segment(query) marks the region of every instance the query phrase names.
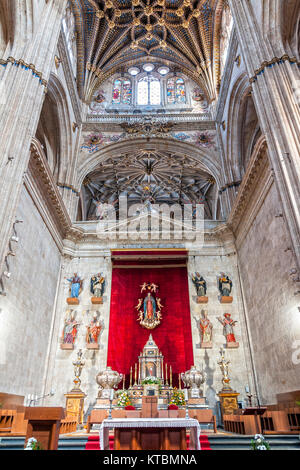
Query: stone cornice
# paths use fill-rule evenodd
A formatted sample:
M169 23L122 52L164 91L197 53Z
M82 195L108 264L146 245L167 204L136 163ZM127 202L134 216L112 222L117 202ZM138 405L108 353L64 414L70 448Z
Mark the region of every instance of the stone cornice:
M237 197L228 219L228 225L233 231L235 233L241 219L249 201L251 195L257 183L259 178L263 171L263 168L267 166L268 162L267 153L267 144L264 136L261 136L256 145L241 184L239 190Z
M66 209L59 191L53 177L49 166L40 143L35 139L33 139L30 150L31 156L28 168L29 172L33 177L43 201L47 207L59 234L63 240L71 225L71 221Z
M67 84L72 106L77 124L81 126L82 120L82 115L81 104L80 102L76 84L73 74L69 57L66 44L65 37L62 31L61 31L58 42L58 50L62 64L64 74Z

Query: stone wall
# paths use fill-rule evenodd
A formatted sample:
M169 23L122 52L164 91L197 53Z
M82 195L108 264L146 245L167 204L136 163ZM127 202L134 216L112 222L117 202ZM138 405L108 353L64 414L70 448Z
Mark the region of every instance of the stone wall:
M46 404L53 406L65 406L64 394L70 391L73 387L74 371L73 362L77 357L78 350L83 349L83 359L85 363L81 378L82 382L81 388L87 395L85 411L88 412L95 403L98 391L98 387L95 380L98 373L106 367L108 340L110 301L111 278L111 266L110 254L101 253L92 257L64 258L54 323L53 335L47 371L46 390L52 390L56 393L52 398L47 400ZM76 340L73 350L61 350L61 340L66 316L70 308L76 312L76 320L80 323ZM100 349L95 351L87 349L86 336L87 327L95 311L98 311L100 321L104 326L100 334ZM100 271L106 279L106 286L102 305L92 305L90 290L90 277ZM69 282L66 280L72 278L74 273L78 273L83 281L83 290L79 297L80 305L72 307L68 305L66 300L69 295Z
M23 187L22 193L16 217L24 222L17 225L19 243L12 242L12 247L17 256L9 258L9 268L12 278L4 280L6 296L0 296L0 380L2 392L24 395L31 394L40 396L42 392L46 358L58 277L60 266L60 253L43 220L27 190Z
M226 339L223 334L223 327L218 318L223 317L224 313L230 313L233 320L238 322L234 329L236 340L239 344L239 349L226 349L226 358L231 361L229 372L232 388L240 393L239 401L246 403L245 386L252 387L253 381L244 312L240 289L236 255L200 255L190 256L189 267L190 302L193 341L195 365L202 367L207 374L207 382L205 386L205 392L209 405L214 408L218 399L217 394L222 388L222 376L218 362L220 358L220 347L226 348ZM207 310L209 318L213 325L213 349L201 349L200 342L199 320L201 316L202 310ZM222 271L232 279L233 285L232 293L233 299L232 304L221 304L219 298L218 277ZM207 283L207 295L209 299L208 304L196 304L196 292L190 276L195 272L199 272L205 279Z
M78 350L83 349L85 365L82 374L81 388L87 395L85 402L85 414L95 405L98 388L95 380L97 373L106 368L109 324L111 277L112 270L110 250L101 245L100 241L92 241L86 231L92 227L90 223L81 223L86 233L85 240L72 243L65 241L65 246L69 246L69 257L65 256L63 263L63 272L59 288L52 342L47 371L46 391L51 389L55 390L55 395L44 403L48 405L65 405L64 394L71 390L74 376L72 363L76 359ZM245 386L253 386L252 374L244 312L237 268L237 261L232 238L224 229L224 235L215 233L217 229L209 229L210 233L201 252L197 251L190 251L189 255L188 268L194 360L196 366L204 369L208 376L205 392L210 406L216 409L217 393L222 389L222 376L218 363L221 346L226 346L226 341L223 335L223 327L217 318L225 313L231 313L233 319L238 321L234 332L240 348L226 351L226 356L231 361L230 374L232 387L240 393L239 399L245 403ZM66 313L69 307L66 302L69 292L69 282L64 278L69 278L77 272L84 281L83 291L80 297L80 306L73 307L76 312L76 320L80 323L74 351L61 350L61 339ZM104 323L104 329L101 335L99 351L88 351L86 345L86 327L94 310L98 310ZM107 281L103 305L91 306L89 287L90 276L98 272L104 273ZM202 309L206 309L213 324L213 348L209 350L200 349L200 339L198 322ZM233 282L233 303L225 305L219 302L218 277L222 271L228 274ZM207 305L196 304L196 292L190 276L198 270L207 281L209 301ZM134 249L146 247L142 244L135 244ZM227 240L228 235L231 241Z
M300 389L300 329L299 294L295 295L299 285L291 280L298 275L292 276L289 271L295 267L295 263L290 240L277 189L268 167L255 189L255 197L252 196L241 220L237 234L237 243L239 263L253 348L255 366L261 397L264 404L276 403L276 394Z

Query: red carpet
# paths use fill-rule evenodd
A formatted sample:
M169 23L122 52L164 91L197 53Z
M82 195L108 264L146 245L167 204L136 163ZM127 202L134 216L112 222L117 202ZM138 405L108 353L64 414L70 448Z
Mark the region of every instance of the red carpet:
M99 436L97 435L93 435L95 436L89 436L88 440L86 444L86 449L84 450L100 450L99 440ZM201 450L212 450L207 435L201 435L200 438ZM114 444L114 440L113 436L110 436L109 441L110 446L110 450L113 450ZM187 438L187 446L189 449L189 435Z
M89 436L88 441L87 441L85 450L100 450L99 435L92 435L94 436ZM113 436L110 436L109 440L110 450L113 450L114 444L114 440Z

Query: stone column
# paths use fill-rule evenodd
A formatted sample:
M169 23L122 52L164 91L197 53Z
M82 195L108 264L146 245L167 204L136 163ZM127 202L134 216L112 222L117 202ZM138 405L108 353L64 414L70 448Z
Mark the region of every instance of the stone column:
M29 9L27 0L16 0L13 11L15 16L15 35L10 53L11 57L4 57L0 62L0 79L1 83L0 94L0 203L0 262L1 266L5 258L23 182L23 177L28 165L31 139L35 134L49 78L62 20L67 0L52 0L35 2L30 2Z
M253 91L253 97L262 131L266 137L270 162L283 206L287 225L290 233L292 246L299 268L300 266L300 122L299 93L297 98L296 88L300 86L300 76L299 63L296 58L292 56L291 49L283 42L280 31L284 28L278 23L284 19L281 0L229 0L239 41L243 54Z

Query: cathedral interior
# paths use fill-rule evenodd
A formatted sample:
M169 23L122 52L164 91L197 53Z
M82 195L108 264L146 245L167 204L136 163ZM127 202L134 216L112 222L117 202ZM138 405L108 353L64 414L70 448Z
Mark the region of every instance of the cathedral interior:
M79 390L82 394L76 425L83 429L94 411L108 409L110 399L119 411L122 390L137 411L151 383L161 409L167 409L174 393L182 392L191 410L211 410L216 427L224 429L225 417L245 408L266 407L268 413L298 403L297 421L287 429L300 431L300 38L300 0L0 0L0 221L0 415L11 403L31 407L60 407L75 412ZM223 408L226 392L232 401L228 409ZM115 382L109 386L104 381L113 372ZM197 383L191 379L193 369L200 377ZM157 359L147 362L147 350Z

